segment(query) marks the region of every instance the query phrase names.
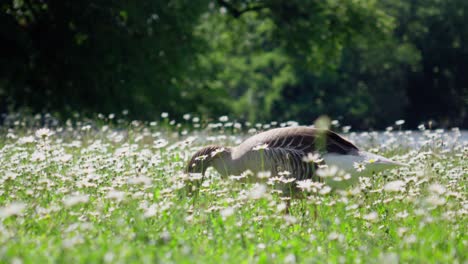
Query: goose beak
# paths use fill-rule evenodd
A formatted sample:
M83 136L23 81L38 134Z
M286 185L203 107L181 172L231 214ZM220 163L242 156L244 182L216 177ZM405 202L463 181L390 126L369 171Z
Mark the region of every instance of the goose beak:
M395 167L408 167L409 165L395 161L389 159L382 156L367 152L363 151L360 151L359 155L364 157L366 162L370 164L373 164L390 168Z

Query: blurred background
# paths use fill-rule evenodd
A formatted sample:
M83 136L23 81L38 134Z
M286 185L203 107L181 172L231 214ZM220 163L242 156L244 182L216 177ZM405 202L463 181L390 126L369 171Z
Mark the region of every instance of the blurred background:
M64 118L75 113L118 113L128 108L130 118L153 119L164 111L176 117L188 113L209 117L228 115L240 120L258 122L295 120L304 123L309 123L324 114L356 129L382 129L400 119L406 120L406 127L415 128L421 123L431 121L439 127L468 127L468 0L287 0L154 0L150 1L98 0L3 0L0 5L0 113L23 111L33 113L51 112Z

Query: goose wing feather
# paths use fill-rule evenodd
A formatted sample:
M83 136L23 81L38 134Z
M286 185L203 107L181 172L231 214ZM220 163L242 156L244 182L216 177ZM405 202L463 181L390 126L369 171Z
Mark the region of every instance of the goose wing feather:
M358 149L355 145L333 132L326 130L319 130L308 127L289 127L274 129L260 133L249 138L232 150L232 158L239 161L240 170L249 169L256 171L264 170L268 170L275 174L283 170L288 171L297 179L309 178L313 176L313 172L316 168L316 164L303 162L303 157L309 153L315 153L322 143L326 152L332 152L342 154L347 154ZM255 151L255 147L266 143L267 149ZM325 137L323 142L321 137Z
M320 130L308 127L297 127L279 128L260 133L249 138L235 148L234 156L239 157L250 151L258 145L267 144L268 149L283 149L304 154L311 153L318 151L322 142L325 142L324 150L329 153L336 153L345 155L359 150L354 144L335 133L328 130ZM324 140L321 139L325 136Z

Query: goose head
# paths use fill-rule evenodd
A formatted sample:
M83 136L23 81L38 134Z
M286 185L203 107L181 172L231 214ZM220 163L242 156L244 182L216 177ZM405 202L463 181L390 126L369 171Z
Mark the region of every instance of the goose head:
M225 159L226 154L228 153L228 149L220 146L213 145L211 146L207 146L196 152L189 161L186 169L186 173L199 173L204 175L207 169L212 166L216 165L221 160Z

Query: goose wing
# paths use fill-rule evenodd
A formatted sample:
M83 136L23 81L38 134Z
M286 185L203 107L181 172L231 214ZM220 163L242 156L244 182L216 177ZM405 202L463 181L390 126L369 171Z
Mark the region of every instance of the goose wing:
M335 133L327 130L319 130L308 127L289 127L274 129L260 133L249 138L234 149L231 154L233 159L237 165L236 169L240 171L250 170L256 172L263 170L268 170L275 174L282 171L286 171L290 172L292 176L299 180L309 178L313 178L317 164L307 162L303 162L303 157L309 153L319 152L336 153L345 155L350 153L357 152L358 148L353 144ZM256 150L256 146L266 145L266 150Z
M321 130L313 128L300 126L301 127L295 127L279 128L260 133L249 138L238 146L233 154L239 157L250 151L257 146L264 144L266 144L269 149L281 149L286 151L304 155L308 153L320 152L335 153L344 155L354 153L360 150L354 145L354 144L335 133L329 130Z

